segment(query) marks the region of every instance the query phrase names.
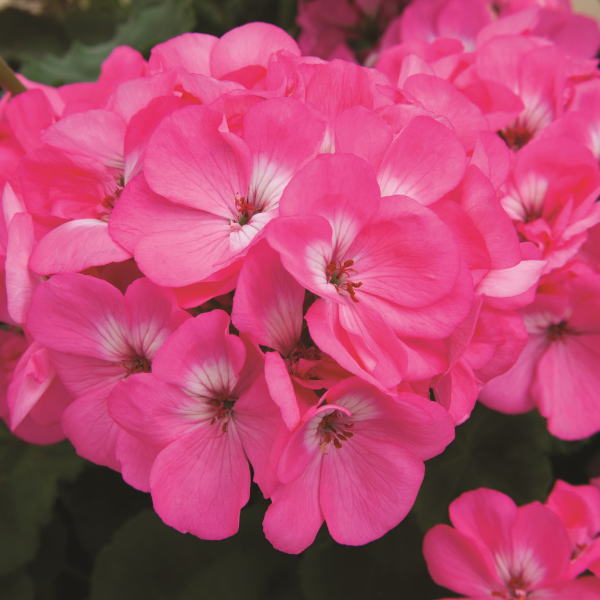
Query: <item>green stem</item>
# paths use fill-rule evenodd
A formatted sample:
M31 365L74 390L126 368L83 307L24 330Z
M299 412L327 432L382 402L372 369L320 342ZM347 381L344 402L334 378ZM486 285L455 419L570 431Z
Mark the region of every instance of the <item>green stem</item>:
M13 95L13 96L25 91L27 89L17 78L12 70L6 62L0 56L0 86Z

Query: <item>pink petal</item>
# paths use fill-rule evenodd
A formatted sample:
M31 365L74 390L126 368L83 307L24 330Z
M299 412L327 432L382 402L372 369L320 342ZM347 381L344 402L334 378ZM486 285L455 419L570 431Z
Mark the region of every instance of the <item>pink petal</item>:
M343 302L335 287L327 282L326 270L333 257L332 239L333 235L332 228L326 218L310 215L302 217L281 217L275 220L265 231L265 236L270 246L279 252L282 264L289 273L303 286L318 295L339 303Z
M248 195L249 200L257 209L270 210L277 207L281 195L293 175L317 154L322 142L326 126L324 119L316 112L301 102L287 98L277 98L261 102L249 109L244 119L243 138L252 153L252 175L250 179Z
M134 437L122 429L118 435L116 447L116 457L121 464L121 471L124 481L133 487L144 492L150 492L150 485L149 480L151 468L158 453L158 449L155 449Z
M153 366L153 373L159 380L179 386L197 395L211 397L233 389L246 357L246 350L242 341L236 336L228 335L230 320L225 311L215 310L209 313L204 313L186 322L166 340L157 353Z
M221 37L214 47L210 59L211 76L220 79L230 79L228 75L250 65L258 65L266 68L273 53L284 50L296 56L300 56L301 52L293 38L279 28L267 23L249 23L240 27L234 28Z
M108 411L111 417L122 429L148 446L159 451L196 430L203 424L204 407L198 399L186 394L180 387L158 381L152 373L139 373L119 382L113 389L108 400Z
M125 183L129 183L137 173L142 170L147 144L154 131L164 117L179 109L190 105L189 101L183 98L168 96L161 96L152 100L149 105L138 112L132 117L126 132L124 142L124 175Z
M226 435L220 435L220 429L204 426L184 436L161 451L155 461L151 473L150 482L154 509L165 523L183 533L189 532L203 539L222 539L237 533L239 526L239 511L248 502L250 487L250 472L235 422L230 422Z
M274 349L286 356L296 347L300 339L303 318L302 311L305 291L283 266L278 254L265 241L261 241L248 252L238 281L232 313L232 321L239 330L249 334L260 344Z
M337 116L335 122L335 144L336 152L353 154L365 160L377 171L385 154L392 142L393 136L390 126L378 115L362 106L356 106L345 111Z
M263 527L266 538L272 543L275 548L283 552L298 554L312 544L324 520L319 501L321 467L322 463L320 455L316 452L302 474L292 482L286 485L282 484L276 487L272 494L272 503L267 510L263 523ZM291 528L290 523L295 524Z
M108 223L94 219L77 219L63 224L54 229L44 236L33 250L29 263L31 270L41 275L49 275L63 273L73 273L85 270L91 266L100 266L115 262L120 262L131 258L132 254L109 236Z
M373 218L379 207L379 192L373 168L361 159L352 155L322 154L310 163L295 176L285 190L280 202L280 215L284 217L296 215L320 215L329 221L333 231L333 243L334 253L341 258L345 256L348 248L360 230Z
M17 428L41 398L53 381L56 374L50 358L45 348L36 342L33 342L21 357L14 371L12 380L7 391L7 402L11 416L11 430Z
M27 324L29 330L38 342L53 350L92 357L107 361L121 363L123 359L131 353L126 337L130 322L123 297L119 291L108 283L99 279L78 274L54 276L39 286L34 294Z
M42 145L40 134L54 123L56 115L55 111L43 91L39 89L33 89L13 97L6 107L6 116L15 136L25 151L34 149Z
M443 115L451 122L456 134L463 144L467 152L473 151L479 132L489 130L489 125L487 120L482 114L480 109L450 83L433 75L418 74L408 78L402 88L408 92L428 110L438 115Z
M280 409L283 420L286 425L290 430L294 430L300 422L301 416L293 384L286 366L281 356L278 352L268 352L265 356L265 375L268 388L271 397Z
M115 451L120 428L110 417L107 410L107 400L108 394L106 389L101 389L84 395L76 399L64 412L62 422L64 432L75 448L79 455L97 464L107 466L117 471L121 470L120 464L116 457Z
M217 37L201 33L185 33L158 45L152 49L149 61L149 68L151 73L165 71L173 67L180 67L191 73L197 73L210 76L210 54L218 41Z
M534 501L534 503L520 507L518 517L512 528L513 547L512 558L512 565L516 572L521 573L524 580L528 585L528 589L541 589L558 585L566 581L571 552L571 546L566 529L556 514L546 507Z
M289 440L290 434L283 422L279 408L272 400L264 376L260 375L255 381L251 388L236 401L234 409L234 416L236 427L243 445L244 451L254 470L254 480L259 486L265 497L269 497L277 484L277 466L284 448Z
M537 366L537 373L532 386L532 395L536 399L541 414L547 418L549 431L554 435L563 439L574 440L588 437L600 429L600 419L594 399L599 384L597 364L600 357L600 336L583 334L578 336L570 336L566 339L551 344L545 354L541 357Z
M11 221L8 234L8 243L5 267L6 273L7 308L12 318L18 323L25 323L28 311L31 304L32 295L42 278L33 273L28 267L29 257L35 245L35 237L32 217L26 213L16 213Z
M342 306L320 299L311 306L306 316L312 338L320 348L335 359L342 367L376 385L386 388L392 387L400 382L407 367L407 359L406 350L382 317L376 312L361 308L360 303L355 307Z
M514 366L505 373L489 381L480 393L479 399L486 407L508 414L517 414L526 412L536 407L530 393L530 387L534 378L537 364L548 347L548 342L544 335L532 335L523 351Z
M424 474L424 464L400 445L386 443L370 438L363 439L357 428L353 430L354 437L339 450L333 447L326 452L323 462L320 496L321 507L331 535L339 543L358 545L367 543L382 536L399 523L412 508Z
M481 488L474 491L465 493L451 503L449 510L451 522L456 529L489 550L492 556L502 557L505 561L509 559L511 552L511 528L518 518L519 510L509 497L495 490Z
M377 223L373 223L363 228L348 250L347 255L355 260L356 279L364 282L358 297L364 293L388 299L401 306L416 307L429 305L439 300L453 289L460 272L461 264L458 247L450 230L432 211L405 197L385 200Z
M504 594L505 587L496 573L491 557L478 545L470 538L446 525L437 525L425 534L423 551L430 575L437 584L469 597L480 598L489 598L494 591Z
M488 179L492 182L494 189L498 189L505 181L508 175L510 167L510 151L501 138L496 133L483 131L479 133L479 137L469 164L477 166Z
M122 118L112 112L104 110L93 110L68 116L60 120L46 130L42 137L43 142L66 152L88 156L97 160L105 166L123 170L124 143L126 124Z
M382 196L401 195L409 196L421 204L426 205L433 203L455 187L461 180L466 167L466 158L464 149L456 135L443 125L428 117L419 117L411 120L394 141L382 161L378 174L378 179Z
M478 284L475 290L477 294L494 297L509 297L516 296L525 292L537 283L543 271L547 264L547 261L529 260L531 261L522 261L517 265L511 268L491 270Z
M230 219L237 214L234 197L245 195L248 188L251 165L250 153L246 144L233 134L220 132L219 128L223 119L223 114L205 106L189 106L173 113L164 119L156 129L148 145L144 167L146 179L153 191L176 203L202 210Z
M131 315L131 325L129 335L129 341L135 351L140 355L152 361L158 349L170 334L191 317L187 312L177 307L176 297L172 290L161 288L146 278L140 278L129 285L125 294L125 300Z

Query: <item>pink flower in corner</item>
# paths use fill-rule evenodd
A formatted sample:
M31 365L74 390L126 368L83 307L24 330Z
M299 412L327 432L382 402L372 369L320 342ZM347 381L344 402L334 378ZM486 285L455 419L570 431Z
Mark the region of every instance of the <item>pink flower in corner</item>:
M283 452L278 469L279 484L272 493L273 504L268 509L264 522L265 535L278 550L294 554L302 551L312 543L324 519L332 536L337 542L350 545L362 545L380 537L399 523L412 507L424 475L423 461L440 453L454 438L454 430L450 416L441 406L414 394L406 393L393 397L383 393L370 384L352 376L331 388L324 397L325 403L308 411Z
M571 563L569 569L570 577L576 577L587 569L597 574L600 567L600 490L593 485L584 485L574 486L559 480L555 485L546 503L547 507L557 514L567 529L571 543ZM591 566L594 562L598 562L598 567Z
M594 577L586 577L572 582L568 572L571 553L571 546L566 528L554 512L537 502L519 507L507 496L494 490L481 488L464 494L449 505L450 519L454 527L438 524L425 535L423 551L431 576L437 584L474 599L507 600L547 599L558 600L597 600L600 596L600 582Z
M585 438L600 430L600 413L596 399L596 392L600 383L597 366L600 355L600 275L573 277L561 283L560 293L546 293L554 290L541 286L534 302L520 311L529 335L527 343L515 365L504 374L490 380L482 390L479 398L486 406L504 413L515 414L529 411L537 407L542 415L548 419L548 429L554 435L562 439L572 440Z
M276 406L271 399L264 379L262 353L248 340L229 334L230 317L223 311L216 310L188 321L163 344L153 364L153 373L136 375L122 384L123 400L109 400L110 414L125 430L158 452L150 477L150 486L155 510L166 523L182 532L189 532L204 539L221 539L237 533L240 509L248 502L250 488L249 459L254 469L255 479L267 497L275 484L275 470L282 447L289 436Z

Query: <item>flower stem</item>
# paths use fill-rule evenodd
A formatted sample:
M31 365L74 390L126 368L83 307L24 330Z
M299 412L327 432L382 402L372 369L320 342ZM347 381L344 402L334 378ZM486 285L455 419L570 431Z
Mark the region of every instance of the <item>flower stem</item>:
M26 91L27 88L19 81L12 70L2 57L0 57L0 86L10 93L14 96L22 92Z

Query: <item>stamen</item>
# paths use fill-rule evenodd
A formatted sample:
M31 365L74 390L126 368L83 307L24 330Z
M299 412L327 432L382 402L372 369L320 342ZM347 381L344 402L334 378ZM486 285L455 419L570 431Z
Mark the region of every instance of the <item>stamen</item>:
M533 137L532 133L524 127L520 126L513 126L497 132L498 134L512 150L516 152L528 143Z
M124 369L125 367L126 373L125 378L128 378L131 374L147 373L151 372L151 362L146 358L138 355L128 362L125 361L121 363Z
M326 268L326 272L329 283L333 284L338 292L343 289L349 294L352 301L355 302L360 302L356 296L355 290L364 284L361 282L356 283L346 280L351 274L355 274L358 272L353 268L354 262L353 260L346 260L343 264L339 261L331 261Z
M225 420L221 428L222 433L226 434L231 411L235 403L235 399L233 399L226 393L221 393L218 397L210 402L210 405L216 409L216 413L210 422L211 426L218 420L226 419Z
M325 453L327 444L333 443L336 449L342 449L342 443L348 441L354 434L347 430L350 429L355 425L352 423L340 423L339 421L346 417L339 411L334 411L323 418L319 426L321 438L320 443L323 453Z
M256 207L245 199L245 197L238 197L238 194L235 194L235 205L237 210L239 214L238 220L238 224L242 226L248 223L251 217L257 212Z
M546 336L549 341L556 341L561 340L567 335L579 335L575 331L569 328L567 321L564 320L558 323L550 325L547 330Z

